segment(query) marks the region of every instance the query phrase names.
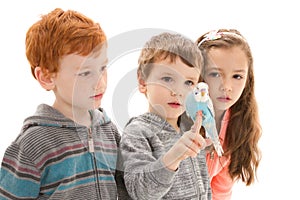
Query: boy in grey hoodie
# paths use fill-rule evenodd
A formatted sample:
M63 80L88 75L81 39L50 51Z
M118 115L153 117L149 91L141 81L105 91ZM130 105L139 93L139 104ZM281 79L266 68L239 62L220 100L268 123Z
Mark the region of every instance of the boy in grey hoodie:
M205 145L205 141L200 134L192 131L183 132L183 125L180 124L180 116L185 110L184 105L184 101L187 94L199 80L202 64L202 56L196 45L190 40L178 34L163 33L152 38L145 45L141 52L139 59L138 77L139 91L145 95L149 103L149 107L148 112L137 117L132 118L125 127L120 144L121 154L119 161L123 171L124 184L125 184L130 198L138 200L179 199L181 200L186 199L211 199L211 194L204 150Z
M100 107L102 97L105 92L107 83L107 75L106 66L107 62L106 47L106 37L99 24L73 10L64 11L58 8L43 17L30 27L26 36L26 54L31 67L31 71L34 77L45 90L54 92L55 100L52 106L43 104L39 105L34 115L25 119L22 131L14 142L7 148L3 160L0 173L0 199L108 199L117 199L117 190L115 180L117 153L120 136L115 125L108 118Z

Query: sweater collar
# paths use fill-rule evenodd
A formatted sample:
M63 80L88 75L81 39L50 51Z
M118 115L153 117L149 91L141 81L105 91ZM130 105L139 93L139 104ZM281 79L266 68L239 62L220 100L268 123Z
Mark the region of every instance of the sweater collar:
M24 121L24 125L23 129L26 129L31 126L44 126L61 127L78 128L83 126L78 124L72 120L66 117L61 113L57 110L53 108L53 107L46 104L40 104L37 108L36 112L31 116L25 119ZM110 120L102 108L97 110L94 110L90 111L93 126L98 126L96 125L108 123L110 122Z

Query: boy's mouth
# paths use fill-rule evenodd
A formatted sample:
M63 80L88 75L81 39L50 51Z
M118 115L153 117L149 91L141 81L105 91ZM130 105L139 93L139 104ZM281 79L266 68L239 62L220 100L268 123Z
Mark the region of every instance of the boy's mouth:
M177 108L181 106L181 104L177 102L171 102L167 104L173 108Z
M100 94L97 94L91 97L91 98L96 99L101 99L103 97L103 93L98 93Z

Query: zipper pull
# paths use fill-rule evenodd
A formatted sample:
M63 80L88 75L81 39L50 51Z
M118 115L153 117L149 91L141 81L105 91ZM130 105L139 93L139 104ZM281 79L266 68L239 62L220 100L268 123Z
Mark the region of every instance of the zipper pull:
M93 153L94 151L94 144L92 134L91 128L89 128L88 131L88 140L89 152Z

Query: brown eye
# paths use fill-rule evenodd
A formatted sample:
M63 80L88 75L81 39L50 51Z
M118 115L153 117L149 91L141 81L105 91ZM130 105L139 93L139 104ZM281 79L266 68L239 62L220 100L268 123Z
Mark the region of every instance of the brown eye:
M235 79L239 79L237 80L243 79L243 76L238 74L237 74L232 77Z
M106 70L107 66L102 66L100 70L102 72Z

